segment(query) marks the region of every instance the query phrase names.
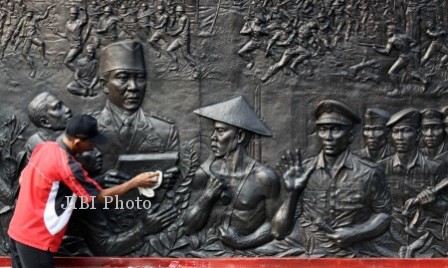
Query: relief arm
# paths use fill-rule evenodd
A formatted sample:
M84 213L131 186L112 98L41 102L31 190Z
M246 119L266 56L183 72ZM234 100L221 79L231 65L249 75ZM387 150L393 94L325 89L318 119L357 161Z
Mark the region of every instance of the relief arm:
M189 202L194 205L186 211L185 217L185 221L186 229L187 233L193 233L198 231L203 228L207 221L212 209L215 202L221 193L221 187L218 180L215 178L208 177L205 172L200 169L198 169L192 185L193 190L192 193L196 192L195 197L191 200L195 203Z
M37 21L41 21L47 18L48 18L49 14L49 11L55 7L55 5L52 5L48 7L43 15L39 16L36 16L35 20Z
M168 22L168 18L167 16L163 16L160 22L161 23L152 27L155 29L161 29L165 27L166 27L166 26Z
M294 224L294 215L296 210L297 204L299 197L306 185L310 176L314 172L315 168L313 167L309 168L304 172L302 172L302 168L297 165L289 168L289 170L285 172L283 176L286 193L282 203L279 209L275 215L272 221L273 228L272 231L273 234L276 239L282 239L290 233Z
M333 233L326 234L330 239L334 240L334 242L342 247L347 247L356 242L375 237L385 232L389 226L391 219L390 215L386 213L375 213L365 222L361 224L350 227L345 227L336 229Z
M170 34L172 36L176 36L180 34L186 26L187 21L185 19L181 19L180 22L178 29Z
M372 47L375 52L385 55L389 55L392 49L393 45L392 46L392 41L388 41L385 48L379 48L379 47L375 45Z
M240 235L234 228L230 227L226 229L220 227L219 229L221 241L225 244L235 249L241 249L252 248L263 245L269 242L273 239L272 230L272 225L268 222L264 222L256 231L246 236Z

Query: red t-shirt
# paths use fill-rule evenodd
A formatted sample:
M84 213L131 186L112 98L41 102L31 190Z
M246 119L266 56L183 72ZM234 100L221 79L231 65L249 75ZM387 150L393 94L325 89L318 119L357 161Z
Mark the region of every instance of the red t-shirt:
M34 150L27 165L21 174L21 187L14 214L9 227L8 234L15 240L26 245L46 251L57 252L59 248L66 230L68 222L75 205L76 197L83 197L85 202L91 202L91 196L97 196L101 188L87 173L69 152L67 146L62 142L45 142L38 145Z

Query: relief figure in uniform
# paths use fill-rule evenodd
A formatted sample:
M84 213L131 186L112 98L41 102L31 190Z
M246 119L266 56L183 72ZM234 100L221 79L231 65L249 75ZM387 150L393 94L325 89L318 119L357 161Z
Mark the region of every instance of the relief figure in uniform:
M143 47L138 41L120 41L106 46L101 50L100 63L100 81L104 92L107 96L107 102L102 110L94 112L93 116L98 120L98 130L109 139L108 145L98 146L103 156L103 172L117 167L117 162L120 155L173 152L179 152L179 140L177 128L170 122L145 113L141 107L145 95L147 77ZM108 216L114 218L118 229L122 231L134 225L138 219L140 210L111 210L107 212ZM177 167L164 169L164 178L161 187L155 192L155 196L151 201L153 205L162 201L165 196L166 191L172 187L178 174ZM122 198L136 198L138 191L132 191Z
M419 110L412 108L406 108L392 115L386 126L390 127L392 142L395 148L395 153L391 156L379 162L385 173L387 182L391 191L393 211L395 212L391 226L391 233L397 232L402 234L402 241L395 235L391 245L388 246L389 250L396 252L400 257L415 257L419 253L435 254L432 248L419 252L421 247L409 250L413 242L420 238L424 240L429 237L430 233L426 234L425 226L430 228L437 232L441 232L441 227L433 221L421 226L422 221L440 218L446 209L447 202L443 195L437 195L437 199L433 192L428 190L428 188L433 189L446 175L446 170L442 164L436 161L428 159L422 154L418 147L419 141L421 137L421 131L420 126L421 114ZM411 230L418 227L421 231L411 236L406 230ZM437 239L434 238L433 243L437 244ZM414 206L419 203L423 206Z
M338 101L332 100L324 100L317 105L315 112L317 131L322 144L321 152L317 155L301 162L301 154L286 162L295 163L285 170L284 177L287 193L280 208L273 221L274 229L278 237L283 237L289 233L294 222L294 215L297 205L301 206L301 213L299 220L304 232L305 245L313 245L306 248L307 254L313 256L333 256L344 257L363 256L363 251L358 250L369 243L369 239L379 236L387 230L390 220L390 194L388 190L383 172L371 162L362 159L351 152L349 146L354 137L354 127L362 121L359 117L351 108Z
M364 123L362 133L364 138L365 146L363 149L353 152L363 159L373 162L376 162L389 156L393 153L391 146L388 141L389 133L388 128L385 126L391 115L386 111L381 109L375 108L368 108L365 113L364 118Z
M445 133L443 119L443 115L439 110L428 108L421 111L421 123L422 143L423 147L421 149L423 155L430 159L435 159L440 155L448 151L448 146L445 141Z

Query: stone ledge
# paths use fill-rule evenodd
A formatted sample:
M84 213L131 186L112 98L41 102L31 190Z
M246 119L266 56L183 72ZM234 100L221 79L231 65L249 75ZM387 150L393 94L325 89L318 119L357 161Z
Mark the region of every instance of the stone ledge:
M294 258L212 258L208 259L186 258L181 259L169 258L130 258L106 257L84 258L68 258L58 257L56 260L56 267L75 267L79 268L84 267L136 267L145 268L154 267L185 268L189 267L194 268L219 267L242 268L253 268L257 267L264 268L360 268L448 268L448 259L392 259L388 258L350 259L338 259L334 258L320 259ZM10 259L7 257L0 257L0 267L10 267Z

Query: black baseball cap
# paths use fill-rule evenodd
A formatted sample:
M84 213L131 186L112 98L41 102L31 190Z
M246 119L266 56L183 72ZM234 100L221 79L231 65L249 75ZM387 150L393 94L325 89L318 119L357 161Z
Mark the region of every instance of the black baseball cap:
M86 114L74 115L68 122L67 125L66 132L69 136L86 140L90 140L97 144L103 144L107 143L107 138L103 134L99 133L97 125L97 120L93 117Z

